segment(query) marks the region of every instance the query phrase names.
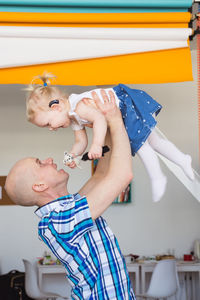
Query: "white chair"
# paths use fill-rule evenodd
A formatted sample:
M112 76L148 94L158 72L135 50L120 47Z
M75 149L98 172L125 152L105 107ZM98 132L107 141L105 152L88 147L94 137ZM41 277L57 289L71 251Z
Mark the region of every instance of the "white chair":
M177 294L179 287L179 283L175 260L171 259L165 259L167 260L162 260L157 263L153 271L149 286L147 292L143 294L136 295L136 299L137 298L141 297L145 299L150 298L160 299L161 298L167 299L172 296L175 296L175 299L177 299Z
M51 293L48 293L40 291L38 284L38 279L36 265L34 265L29 261L25 259L23 259L23 261L25 269L25 290L28 296L36 300L40 300L55 299L59 297L59 295Z

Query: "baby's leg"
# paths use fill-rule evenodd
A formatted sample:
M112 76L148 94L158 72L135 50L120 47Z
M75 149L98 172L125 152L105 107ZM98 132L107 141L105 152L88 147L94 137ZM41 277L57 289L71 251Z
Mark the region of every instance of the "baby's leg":
M166 182L167 182L166 178L162 172L157 155L156 154L149 144L147 140L143 146L139 149L137 153L143 162L146 169L151 180L152 190L152 194L153 200L154 202L158 202L164 194L166 186Z
M191 156L183 153L172 143L168 140L160 137L155 131L153 131L148 138L148 141L152 148L156 151L176 164L181 167L184 172L189 179L194 180L194 175L193 170L191 164L191 160L192 162Z

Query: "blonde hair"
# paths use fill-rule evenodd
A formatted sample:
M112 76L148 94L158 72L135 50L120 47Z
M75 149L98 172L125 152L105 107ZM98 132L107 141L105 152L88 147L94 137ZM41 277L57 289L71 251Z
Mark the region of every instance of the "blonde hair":
M28 121L32 122L33 121L35 116L38 111L46 111L48 108L48 99L53 93L57 93L61 91L58 88L54 86L50 86L51 82L52 79L56 78L56 76L50 73L45 72L41 75L35 76L30 84L27 88L23 89L27 91L26 102L26 114ZM38 79L43 82L41 83L38 84L33 82L38 81Z

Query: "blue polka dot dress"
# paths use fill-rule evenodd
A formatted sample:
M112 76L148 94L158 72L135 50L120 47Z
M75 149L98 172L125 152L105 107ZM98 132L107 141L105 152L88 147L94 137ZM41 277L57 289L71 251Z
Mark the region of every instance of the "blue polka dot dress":
M141 90L132 89L125 85L119 84L113 88L117 96L120 100L119 107L122 114L123 119L125 127L129 137L131 148L133 157L140 148L144 143L157 123L153 115L155 113L156 117L160 111L162 107L161 105L145 92Z

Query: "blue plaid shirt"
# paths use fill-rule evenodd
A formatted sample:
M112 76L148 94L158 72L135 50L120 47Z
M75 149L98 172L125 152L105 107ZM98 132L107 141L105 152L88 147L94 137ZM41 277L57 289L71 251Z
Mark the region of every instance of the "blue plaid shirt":
M103 300L120 299L135 299L135 297L130 282L127 269L117 241L114 235L103 218L101 217L93 221L91 217L86 197L82 197L78 194L73 195L68 195L55 200L37 209L35 213L41 218L38 227L40 237L48 246L54 254L66 268L67 276L72 286L72 290L71 295L72 299L99 299Z

